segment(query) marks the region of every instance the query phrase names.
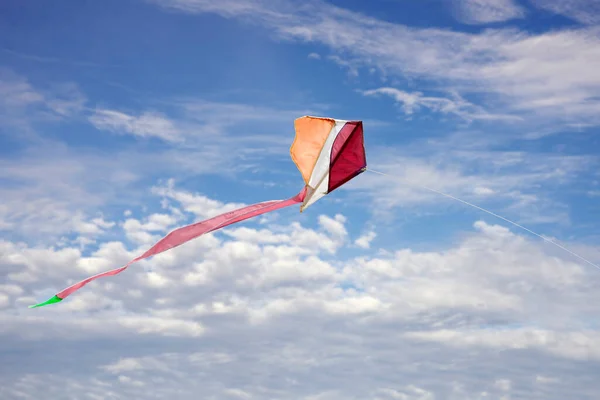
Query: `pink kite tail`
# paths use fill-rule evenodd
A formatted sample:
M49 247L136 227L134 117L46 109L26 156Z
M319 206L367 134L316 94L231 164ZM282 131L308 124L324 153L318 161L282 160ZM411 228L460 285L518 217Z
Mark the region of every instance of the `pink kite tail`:
M228 212L209 219L179 228L171 232L140 256L128 262L125 266L98 274L87 278L70 286L63 290L47 301L31 306L33 308L59 302L84 286L90 282L103 277L116 275L122 272L132 264L138 261L163 252L183 244L202 235L241 221L263 214L303 202L306 194L306 186L302 191L292 198L285 200L276 200L258 203Z

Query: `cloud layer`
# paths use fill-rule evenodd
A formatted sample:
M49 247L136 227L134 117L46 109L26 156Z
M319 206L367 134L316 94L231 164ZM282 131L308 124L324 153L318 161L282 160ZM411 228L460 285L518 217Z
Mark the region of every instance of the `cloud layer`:
M585 399L594 389L588 364L600 361L600 345L593 319L597 312L599 275L548 248L498 226L480 221L451 247L442 251L416 252L399 245L374 253L348 256L354 240L373 245L374 234L352 238L346 228L347 216L316 216L319 227L312 229L299 224L251 223L209 235L147 261L122 276L93 283L63 303L33 311L24 307L80 276L118 266L150 243L151 236L165 233L172 222L197 211L189 196L172 185L168 190L156 192L171 204L165 213L127 219L118 224L140 249L119 240L100 244L95 252L85 256L76 247L38 248L3 240L0 262L5 279L0 288L0 334L12 348L30 349L17 359L10 355L3 365L0 383L5 398L35 398L45 392L62 399L66 388L73 398L129 398L138 396L191 398L265 398L282 397L331 399L362 398L385 399L474 399L485 397L559 399L566 394ZM29 362L39 358L42 351L48 361L32 370Z

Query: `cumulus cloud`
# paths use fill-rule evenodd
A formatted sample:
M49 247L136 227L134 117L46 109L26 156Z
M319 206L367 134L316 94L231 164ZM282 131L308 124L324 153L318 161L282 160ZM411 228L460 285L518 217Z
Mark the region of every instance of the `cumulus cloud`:
M211 234L146 262L154 268L152 274L135 267L119 277L96 282L61 303L34 311L23 308L36 296L75 277L69 265L82 267L91 258L75 250L37 250L5 242L0 263L7 284L0 285L0 333L11 346L36 346L19 364L9 356L10 374L1 374L0 385L9 398L59 392L67 386L72 393L96 393L100 396L130 398L146 392L159 398L177 393L180 398L239 396L317 398L477 398L486 393L525 393L559 399L566 392L585 397L594 385L577 383L593 376L582 363L600 359L596 328L584 322L597 312L597 274L563 255L550 255L547 248L501 227L480 222L454 246L443 251L421 252L400 248L383 253L344 259L342 252L333 261L323 243L346 235L347 216L313 217L321 223L319 232L296 224L290 227L274 225L236 227L221 235ZM127 256L125 244L120 244L94 256L104 268ZM49 358L71 360L60 368L55 363L32 370L28 361L42 352ZM168 219L150 214L141 218L149 228L164 229ZM83 339L109 344L104 348L79 351ZM578 371L560 381L560 390L554 385L562 367ZM208 376L211 384L199 384L198 376ZM298 235L315 238L309 241L298 240ZM440 379L451 371L453 379Z
M371 242L376 238L376 233L372 231L368 231L370 232L365 233L355 240L355 245L356 245L361 248L365 249L369 249L370 247Z
M169 179L164 186L157 186L152 189L153 193L161 196L167 199L173 200L180 204L184 211L195 214L200 219L206 219L239 208L243 207L247 204L241 203L230 203L226 204L199 194L195 194L184 190L175 190L175 179Z
M336 214L334 218L329 217L324 215L319 217L319 222L322 227L328 232L336 237L343 238L347 235L347 231L344 225L347 219L342 214Z

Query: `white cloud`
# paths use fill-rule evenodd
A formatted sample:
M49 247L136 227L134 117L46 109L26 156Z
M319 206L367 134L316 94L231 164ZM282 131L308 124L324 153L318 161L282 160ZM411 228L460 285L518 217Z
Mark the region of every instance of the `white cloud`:
M347 236L347 231L344 224L347 220L344 216L340 214L336 214L334 218L331 218L325 215L319 216L319 224L328 232L334 236L342 239Z
M467 24L483 24L501 22L514 19L519 19L525 17L526 13L524 8L518 5L517 0L455 0L456 8L456 13L459 20Z
M551 127L556 131L558 123L599 125L600 102L596 95L600 87L600 75L596 73L600 66L600 41L594 28L559 30L543 33L528 33L511 28L488 30L477 33L466 33L434 28L420 29L383 21L320 1L316 1L299 6L287 1L267 2L262 1L152 0L152 3L190 13L216 13L228 18L239 18L248 22L270 27L278 37L294 41L318 43L329 47L337 53L353 60L353 66L375 67L384 74L409 79L426 79L437 87L451 88L465 98L469 95L478 95L485 110L496 110L492 114L511 114L518 117L527 116L526 123L540 128ZM510 15L510 10L515 10L508 1L487 2L490 10L496 10L496 15Z
M511 381L506 379L500 379L495 382L494 386L503 391L509 391L511 387Z
M530 348L540 351L547 351L558 356L580 360L600 360L600 342L596 336L596 331L556 332L530 328L528 329L504 330L445 330L425 332L411 332L406 334L407 337L423 340L443 342L451 346L466 347L475 347L482 346L506 349L521 349Z
M37 90L23 77L13 72L5 70L1 70L0 93L4 108L5 107L21 107L39 103L44 100L44 96Z
M243 390L231 388L229 389L224 390L224 393L227 398L244 399L250 399L254 397L249 393Z
M547 154L489 150L488 145L472 147L474 142L467 137L463 139L451 137L441 143L418 141L394 150L374 148L370 151L372 161L369 168L389 175L381 176L368 171L344 190L353 190L353 196L367 196L375 207L370 208L374 213L391 217L390 210L399 207L425 212L446 212L448 207L459 207L465 210L465 206L422 188L423 186L437 190L491 209L509 217L515 217L524 223L567 223L569 219L568 207L555 200L555 193L573 185L579 175L594 169L599 160L594 157L566 156Z
M378 400L382 398L379 396L383 396L382 400L383 399L388 399L393 400L397 399L402 400L433 400L436 398L434 393L412 385L407 385L406 387L398 389L380 389L377 394L379 395L376 399Z
M558 378L548 377L542 375L538 375L537 377L536 375L536 381L542 384L545 384L559 382L559 380Z
M87 100L86 96L79 90L78 86L73 83L65 83L67 84L55 85L52 90L53 94L52 98L47 99L47 106L57 114L64 117L76 115L84 111L84 107Z
M93 210L115 195L128 192L123 189L136 181L137 175L128 173L118 155L106 158L96 153L90 154L85 151L74 151L61 144L47 141L43 144L29 147L23 154L16 154L16 159L0 159L0 178L6 183L0 187L0 196L3 200L0 210L0 229L26 235L31 241L36 239L54 241L62 235L74 232L85 233L88 238L92 238L113 227L115 222Z
M495 191L487 187L475 187L473 190L473 191L476 195L483 196L487 196L492 195L496 192Z
M175 179L169 179L164 186L157 186L152 189L153 193L175 201L179 203L184 211L195 214L198 219L206 219L246 206L244 203L223 203L219 201L211 199L203 195L193 193L183 190L175 190Z
M80 104L76 86L64 84L49 85L47 92L35 87L22 76L2 70L0 76L0 92L6 95L2 100L6 106L0 112L0 118L21 128L22 133L15 137L25 145L9 158L0 161L0 178L5 183L0 188L0 229L18 234L31 240L66 243L62 235L87 232L86 236L79 236L75 241L85 248L116 223L96 213L97 208L114 200L133 202L142 200L148 194L136 187L140 179L150 179L158 175L173 175L185 179L188 174L229 174L233 171L248 168L257 160L273 153L285 152L292 137L275 140L269 135L249 135L246 129L242 135L230 135L224 131L217 137L206 136L199 145L193 139L180 147L162 147L155 150L135 150L135 157L127 146L94 151L73 147L38 134L34 122L63 119L85 111ZM214 119L228 120L228 124L242 123L244 117L255 113L252 119L262 121L274 120L281 124L289 125L291 119L286 113L282 119L273 109L229 104L218 104L189 100L174 103L179 111L177 122L159 118L149 112L141 112L138 117L112 110L98 110L90 118L102 128L129 130L133 135L165 135L166 139L178 139L181 127L214 126ZM195 129L189 129L186 140L196 134ZM196 212L207 204L197 203ZM229 113L235 117L224 118Z
M362 92L367 96L386 95L392 97L397 103L401 104L404 113L410 116L416 111L423 107L435 112L446 114L453 114L470 122L474 120L495 120L518 121L522 118L510 115L494 114L487 112L481 107L467 101L455 92L453 100L443 97L424 96L422 92L414 92L410 93L398 89L387 87L369 90Z
M46 87L36 87L25 77L9 69L0 67L0 120L5 125L19 128L22 136L31 139L32 134L31 127L37 123L44 121L57 121L73 117L84 111L87 99L74 82L66 82L50 85Z
M588 24L592 25L600 23L600 0L564 0L560 1L546 0L528 0L539 8L549 11L553 13L562 15L584 24Z
M444 251L419 252L408 249L391 249L383 253L344 259L344 252L335 252L340 237L346 237L347 216L310 217L321 224L318 231L297 224L232 227L218 237L209 235L144 262L153 268L152 273L133 267L120 276L91 284L59 304L33 310L23 308L49 290L61 287L80 272L113 268L131 256L123 243L106 244L97 252L87 257L75 249L35 249L6 242L0 252L0 269L8 281L1 289L0 329L8 345L29 341L61 343L54 346L34 346L33 355L60 359L61 352L76 348L78 339L99 340L109 344L100 350L92 348L78 356L77 368L83 375L76 382L94 381L73 390L107 394L103 386L132 398L143 392L162 397L176 393L179 398L218 397L225 393L263 398L280 397L348 399L359 398L434 398L451 393L456 399L475 398L483 393L532 393L553 382L538 378L556 376L560 368L577 368L576 360L600 360L600 348L595 329L583 325L598 312L597 272L570 261L565 254L550 255L547 248L498 226L477 222L475 230ZM32 371L25 364L12 363L10 381L2 374L0 385L12 396L19 392L35 397L43 389L48 394L70 385L71 375L62 367ZM174 206L159 214L143 214L138 221L149 230L164 230L179 214ZM575 384L566 377L561 387L583 397L592 386ZM460 368L456 378L450 381L438 378L452 368ZM198 385L197 377L211 375L211 384ZM251 365L254 376L264 377L258 385L254 378L244 378ZM486 374L469 374L476 367L485 369ZM577 373L590 378L594 373L582 370ZM535 356L534 364L518 364ZM563 398L560 390L547 398ZM328 376L326 383L317 376Z
M168 367L163 363L159 362L149 357L144 359L127 358L119 359L117 362L101 367L111 373L119 373L128 372L145 369L158 370L164 370Z
M347 70L348 76L355 78L359 76L359 72L357 67L358 65L356 62L347 60L339 56L335 55L331 55L326 57L342 68Z
M0 294L0 309L3 309L8 307L9 305L9 297L7 294L1 293Z
M361 248L365 249L369 249L370 247L371 242L376 238L376 233L372 231L368 231L370 232L365 233L355 240L355 245L356 245Z
M178 210L174 209L175 214L152 214L143 222L133 218L129 218L123 222L123 228L127 237L134 242L143 245L149 246L158 240L167 233L166 230L170 228L174 228L174 225L183 220L182 216L177 213Z
M177 141L180 134L174 123L158 112L146 111L138 116L130 115L115 110L99 109L88 119L97 129L111 131L119 133L128 133L142 137L156 137L168 141Z

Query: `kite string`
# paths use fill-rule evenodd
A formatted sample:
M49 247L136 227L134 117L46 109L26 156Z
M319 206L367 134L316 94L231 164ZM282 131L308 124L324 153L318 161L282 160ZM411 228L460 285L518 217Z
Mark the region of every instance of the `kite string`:
M486 209L461 199L423 185L413 184L406 181L402 181L409 185L418 187L449 198L492 215L526 231L544 240L545 241L554 245L600 270L600 266L579 255L559 244L521 225L495 213ZM391 178L398 178L397 176L393 176L385 173L367 168L368 171Z

